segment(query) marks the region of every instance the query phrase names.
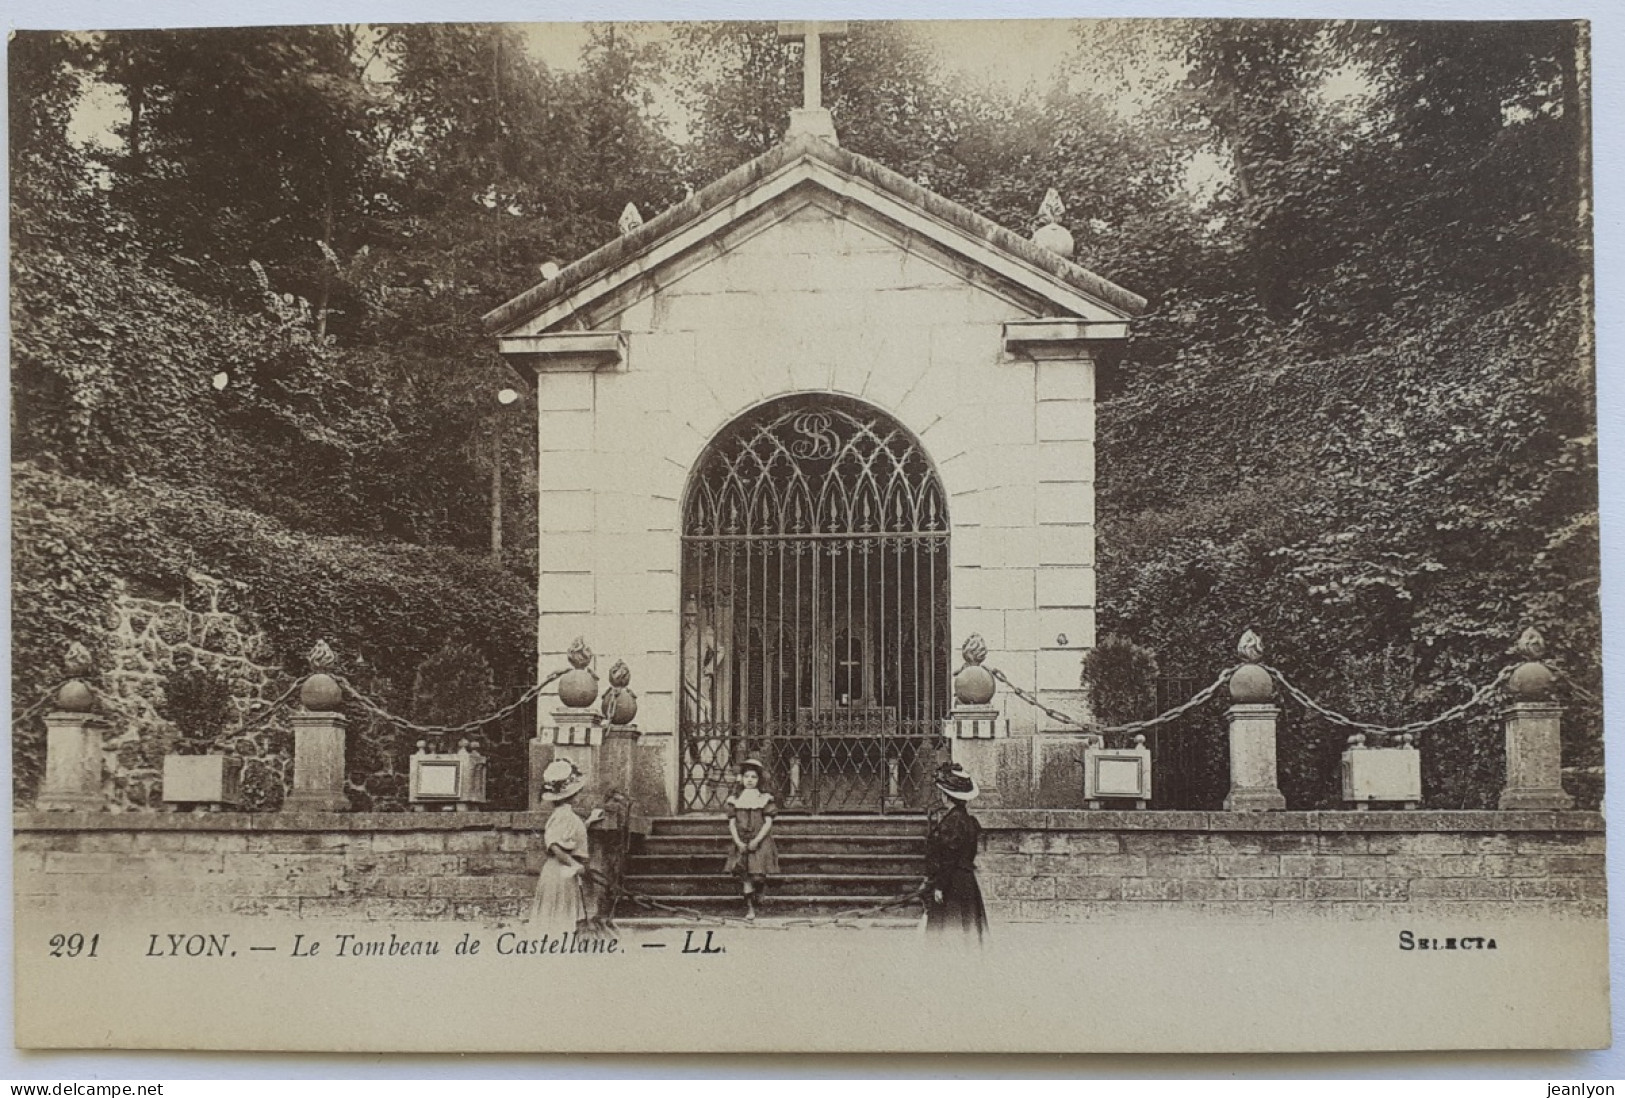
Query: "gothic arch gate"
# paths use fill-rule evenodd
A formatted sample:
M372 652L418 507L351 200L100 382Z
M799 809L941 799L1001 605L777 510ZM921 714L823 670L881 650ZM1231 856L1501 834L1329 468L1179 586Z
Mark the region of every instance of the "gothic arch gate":
M720 811L741 760L756 755L769 769L768 785L786 809L813 812L883 812L918 810L933 802L931 772L946 750L940 726L950 703L949 525L942 483L916 438L890 416L859 401L826 393L777 398L732 421L712 440L692 471L683 506L681 584L680 800L683 811Z

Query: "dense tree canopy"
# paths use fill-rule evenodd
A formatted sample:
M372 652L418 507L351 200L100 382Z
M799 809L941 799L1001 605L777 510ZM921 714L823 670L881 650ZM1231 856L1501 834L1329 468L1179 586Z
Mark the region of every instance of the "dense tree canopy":
M1127 353L1102 375L1099 476L1101 629L1150 649L1164 673L1207 677L1247 625L1262 631L1277 660L1336 705L1384 704L1390 720L1442 709L1495 671L1522 625L1540 625L1584 697L1600 688L1585 40L1578 23L1379 23L1233 20L1082 22L1067 65L1020 93L968 84L906 24L862 23L826 45L826 97L846 145L1017 231L1029 231L1046 188L1061 194L1082 263L1151 299ZM504 463L510 572L526 576L534 461L523 407L499 416L493 393L516 382L479 329L478 316L539 276L609 240L628 201L651 215L776 142L797 92L801 53L768 23L689 24L658 38L606 25L595 30L577 66L553 71L535 60L519 27L457 24L16 35L11 47L13 457L33 471L15 489L90 503L89 481L116 488L125 509L152 485L348 546L408 543L475 555L485 546L492 462ZM57 647L86 623L26 601L52 598L20 556L17 612L56 622L15 654L19 699L49 678ZM120 104L116 131L89 148L69 140L76 105L96 93ZM1470 735L1440 753L1453 804L1483 803ZM1598 712L1582 700L1569 759L1582 768L1600 760Z

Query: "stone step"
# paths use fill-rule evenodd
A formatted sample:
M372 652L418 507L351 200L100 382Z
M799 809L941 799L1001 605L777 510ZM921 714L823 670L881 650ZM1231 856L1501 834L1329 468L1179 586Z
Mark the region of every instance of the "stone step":
M806 835L774 828L773 836L781 855L861 855L886 854L923 858L925 840L923 834L912 836L888 835ZM699 855L725 857L733 842L725 830L711 835L652 835L642 840L641 852L651 855Z
M777 817L774 830L776 835L867 836L889 836L906 837L923 836L926 829L924 816L916 814L896 815L802 815L783 813ZM719 814L660 817L653 820L651 833L654 837L727 835L727 816Z
M920 884L920 874L837 874L783 874L775 876L768 882L767 891L770 896L796 897L805 896L833 896L866 897L873 901L888 899L911 890ZM627 876L623 883L627 890L655 897L721 895L741 896L740 882L732 876L718 872L709 874L691 873Z
M798 848L792 851L781 845L778 853L782 874L845 875L912 875L917 878L924 875L923 857L906 853L883 852L809 852ZM686 874L713 875L721 873L728 853L720 844L716 849L701 852L660 850L631 856L627 872L629 881L651 875L661 876Z
M873 910L890 897L859 897L839 895L770 896L758 903L759 920L765 922L799 919L825 919L844 914L850 917L891 922L899 926L916 925L923 912L923 906L914 901L878 910ZM722 916L742 920L746 910L742 896L736 890L732 892L661 898L669 906L709 916ZM634 920L650 920L673 926L695 926L693 922L676 913L643 908L625 899L617 907L616 925L624 925Z

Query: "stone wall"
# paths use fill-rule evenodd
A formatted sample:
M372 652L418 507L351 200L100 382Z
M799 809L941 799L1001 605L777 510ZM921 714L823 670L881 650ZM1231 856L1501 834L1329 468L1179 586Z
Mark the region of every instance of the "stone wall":
M1165 909L1247 915L1328 914L1351 918L1405 913L1497 909L1509 914L1549 912L1598 917L1606 911L1603 816L1592 812L1288 812L1247 815L1224 813L1000 810L976 814L984 829L984 851L977 868L990 908L1016 920L1073 919Z
M1600 917L1605 911L1603 818L1592 812L1340 812L1259 814L996 810L977 813L985 832L978 872L995 919L1074 920L1168 910L1282 917L1303 914L1354 918L1426 912L1520 913ZM528 904L540 865L541 813L79 815L29 812L14 817L15 894L19 912L90 914L172 909L198 914L323 918L493 920L518 917Z

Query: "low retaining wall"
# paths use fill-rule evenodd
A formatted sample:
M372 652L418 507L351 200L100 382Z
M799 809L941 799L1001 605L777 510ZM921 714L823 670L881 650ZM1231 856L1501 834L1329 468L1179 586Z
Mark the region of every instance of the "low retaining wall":
M1595 812L1500 812L1436 811L1230 813L996 810L976 814L984 830L984 851L978 861L979 877L990 908L1010 919L1049 921L1170 910L1263 916L1329 914L1347 918L1463 910L1461 904L1511 915L1551 913L1598 917L1606 912L1603 817Z
M985 831L978 872L994 917L1038 921L1081 919L1169 910L1270 916L1329 914L1354 918L1437 910L1600 916L1605 912L1603 817L1596 812L1293 812L1257 814L1004 809L976 813ZM540 865L541 813L305 814L116 814L25 813L14 816L15 896L19 911L113 915L137 906L205 914L384 920L514 918L528 905Z

